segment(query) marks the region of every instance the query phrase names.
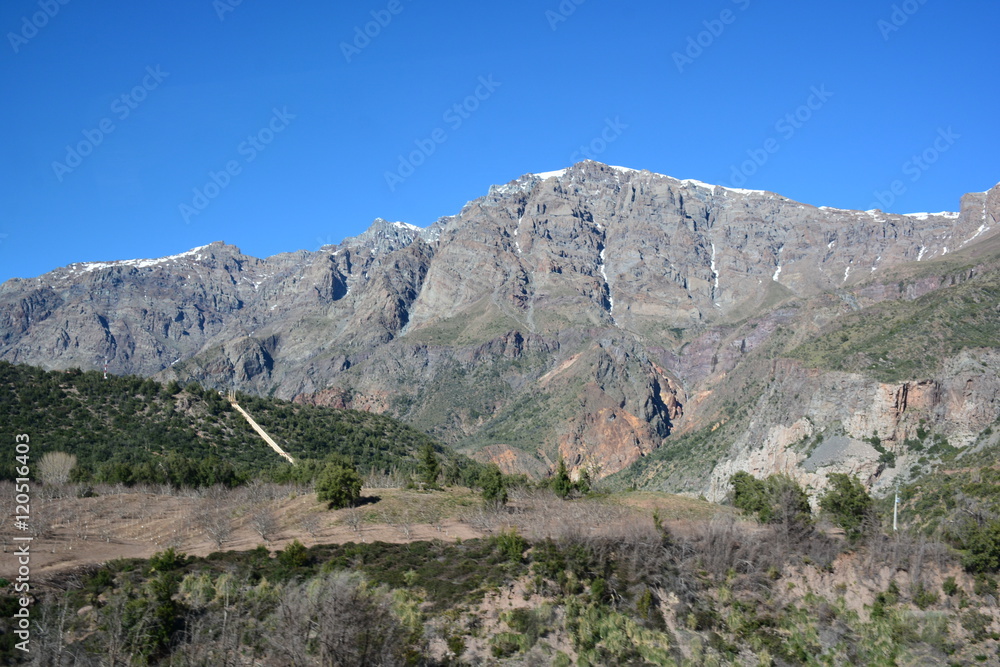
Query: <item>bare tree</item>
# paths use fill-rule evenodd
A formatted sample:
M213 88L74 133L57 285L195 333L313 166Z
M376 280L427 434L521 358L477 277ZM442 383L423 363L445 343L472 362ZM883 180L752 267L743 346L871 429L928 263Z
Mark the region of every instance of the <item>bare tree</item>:
M313 511L301 518L299 522L300 527L310 535L308 536L315 538L319 531L321 525L320 522L319 515Z
M251 507L249 519L252 527L260 536L265 542L270 542L272 538L278 530L278 521L269 503L265 502L259 502Z
M209 489L195 508L194 522L201 530L220 550L229 539L234 529L231 504L228 491L217 486Z
M277 499L279 496L279 490L272 484L265 483L259 479L254 479L242 488L246 496L246 499L253 505L264 503Z
M348 509L344 514L344 523L350 527L355 532L360 535L360 529L363 522L363 514L361 510L356 508Z
M69 602L67 598L63 598L60 602L53 601L42 604L34 616L31 641L32 665L60 667L64 665L78 664L76 655L67 647L68 626L72 617L69 610Z
M64 452L48 452L42 456L37 465L37 470L40 478L43 483L61 485L66 484L69 480L70 474L77 462L77 456Z
M360 666L404 664L407 632L392 611L390 598L366 588L357 576L341 572L336 572L303 584L286 586L272 619L283 632L269 634L268 639L283 659L283 664Z

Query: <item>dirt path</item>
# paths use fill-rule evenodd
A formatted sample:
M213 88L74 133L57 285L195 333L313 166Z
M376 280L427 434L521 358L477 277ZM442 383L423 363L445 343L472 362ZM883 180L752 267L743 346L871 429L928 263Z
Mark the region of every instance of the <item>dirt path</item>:
M294 465L295 463L294 459L278 445L236 401L231 395L229 399L232 406L239 411L251 426L272 449L287 460Z

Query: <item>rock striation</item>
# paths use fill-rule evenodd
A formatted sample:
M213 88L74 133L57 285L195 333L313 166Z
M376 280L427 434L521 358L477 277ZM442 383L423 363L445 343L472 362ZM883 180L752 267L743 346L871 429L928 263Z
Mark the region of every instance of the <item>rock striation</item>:
M259 259L221 241L164 259L75 263L33 279L15 279L0 285L0 359L49 368L100 368L106 358L113 373L132 373L329 405L392 413L467 451L537 475L563 457L573 469L604 477L633 466L678 436L727 420L735 405L753 405L754 416L735 435L722 428L719 461L704 460L704 472L667 484L718 497L736 469L809 472L809 456L792 445L823 433L842 445L828 460L875 476L877 456L860 445L876 431L888 443L906 441L920 418L966 444L998 415L995 350L969 350L906 382L888 386L862 373L835 373L781 358L792 343L817 335L846 314L883 302L910 301L948 287L958 261L970 281L991 270L974 254L995 241L1000 215L1000 187L963 196L959 212L903 215L810 206L770 192L733 189L587 161L558 172L524 176L502 185L427 228L377 219L366 232L336 245ZM736 397L724 388L737 375L756 388Z

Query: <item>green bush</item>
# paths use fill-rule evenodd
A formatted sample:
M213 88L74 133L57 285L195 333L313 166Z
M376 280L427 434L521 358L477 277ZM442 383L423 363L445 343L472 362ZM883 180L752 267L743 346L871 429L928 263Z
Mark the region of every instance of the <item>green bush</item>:
M514 563L518 563L522 562L524 553L529 547L528 542L516 532L516 528L509 531L502 531L496 536L491 539L499 551L503 554L507 561Z
M163 552L159 552L153 555L149 560L149 564L150 571L165 572L171 571L183 566L186 556L182 553L178 554L174 547L170 547Z
M327 465L317 478L315 486L319 501L328 503L329 508L338 509L352 506L360 496L362 481L356 469L343 463L332 463Z
M914 604L919 608L923 610L939 601L938 594L925 587L922 582L918 582L914 587L912 599Z
M821 508L830 515L833 521L844 530L849 539L854 540L860 538L863 532L865 519L874 511L874 501L857 479L851 476L841 473L831 473L828 477L830 488L821 498L819 502Z
M808 496L798 483L787 475L779 474L770 476L764 480L756 479L746 472L740 471L731 476L730 481L733 487L732 501L734 506L757 518L762 523L787 523L808 524L811 520L811 511Z
M560 457L558 463L557 471L551 482L552 488L555 494L561 498L567 498L573 490L573 484L569 476L564 460Z
M478 482L481 489L484 502L492 505L496 504L505 505L508 500L506 485L503 474L495 464L489 464L479 478Z
M962 559L962 563L966 570L973 573L995 572L1000 566L1000 521L995 520L983 525L974 525L967 527L966 535L962 541L962 546L966 553Z
M289 570L306 565L309 561L308 549L296 538L291 544L277 554L277 559L280 564Z

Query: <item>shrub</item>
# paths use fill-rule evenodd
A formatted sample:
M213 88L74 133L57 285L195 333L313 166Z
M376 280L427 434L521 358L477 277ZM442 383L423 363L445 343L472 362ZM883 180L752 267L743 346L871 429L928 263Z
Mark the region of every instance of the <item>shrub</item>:
M307 564L309 560L308 549L297 539L296 539L284 549L278 553L277 558L280 564L286 568L291 569L303 566Z
M480 476L479 480L479 484L482 490L482 495L485 502L492 505L496 504L505 505L508 500L508 496L503 475L499 469L495 464L490 464Z
M573 484L569 476L564 460L560 457L556 474L552 480L552 488L556 495L564 499L569 496L573 489Z
M915 586L913 592L913 602L919 609L923 610L939 601L939 596L934 592L925 587L923 583L918 582Z
M962 561L963 567L970 572L978 573L995 571L1000 565L1000 521L995 520L983 525L974 525L968 528L962 545L966 551Z
M864 522L874 508L874 502L861 483L854 477L841 473L831 473L828 477L831 487L822 497L819 502L821 508L830 515L834 522L843 529L849 539L856 540L863 534Z
M352 506L360 496L362 481L357 471L353 466L349 467L341 463L330 463L319 475L315 485L318 499L322 502L327 502L330 509L338 509Z
M741 471L734 474L730 479L733 489L733 505L749 514L755 515L761 523L785 523L808 524L811 520L811 510L807 494L796 481L787 475L771 475L765 480L759 480L745 472Z
M182 553L177 553L174 547L170 547L163 552L159 552L153 555L149 561L149 571L167 572L179 568L185 563L186 555Z
M769 515L769 504L764 482L755 478L747 472L739 471L730 477L730 483L733 487L733 505L748 514L756 515L761 520L767 522L765 517Z
M992 618L976 610L971 610L964 613L961 618L961 626L972 635L973 641L979 642L987 638L989 634L988 630L992 622Z
M524 551L529 547L528 542L518 534L515 529L510 531L502 531L492 539L498 550L503 554L507 561L514 563L521 563Z

